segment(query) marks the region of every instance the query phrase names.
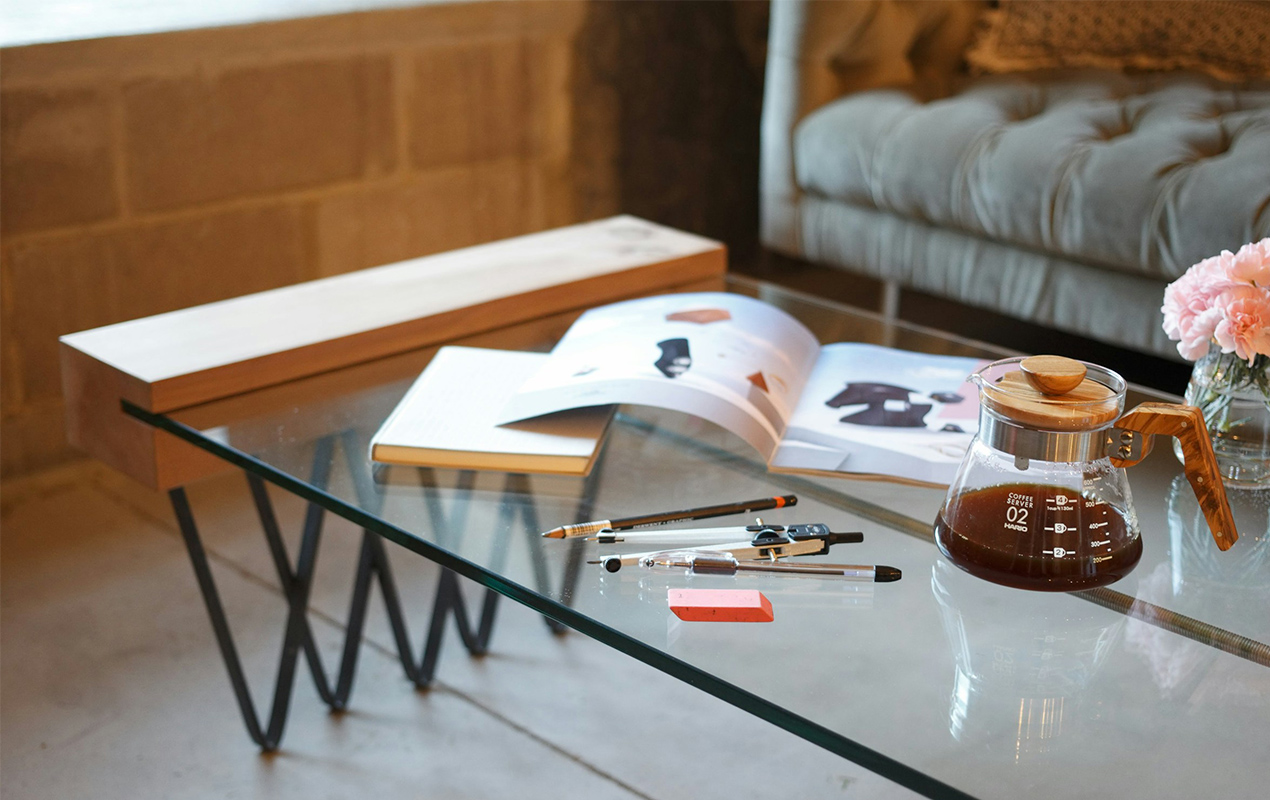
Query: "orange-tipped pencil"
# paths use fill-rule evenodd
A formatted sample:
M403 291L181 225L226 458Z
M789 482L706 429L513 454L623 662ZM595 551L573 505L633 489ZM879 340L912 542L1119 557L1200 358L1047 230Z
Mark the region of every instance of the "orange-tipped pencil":
M600 520L561 526L540 534L545 538L570 538L590 535L606 530L622 530L653 525L667 524L680 521L701 519L797 505L797 498L793 495L785 495L692 509L629 517L615 520Z

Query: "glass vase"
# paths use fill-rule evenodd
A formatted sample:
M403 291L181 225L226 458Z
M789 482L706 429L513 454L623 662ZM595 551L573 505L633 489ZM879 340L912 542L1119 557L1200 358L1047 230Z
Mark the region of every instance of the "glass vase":
M1270 357L1258 355L1251 365L1233 353L1224 353L1214 344L1206 355L1196 362L1185 395L1186 402L1201 409L1209 432L1224 484L1231 488L1270 488ZM1180 447L1175 443L1175 452L1181 461Z

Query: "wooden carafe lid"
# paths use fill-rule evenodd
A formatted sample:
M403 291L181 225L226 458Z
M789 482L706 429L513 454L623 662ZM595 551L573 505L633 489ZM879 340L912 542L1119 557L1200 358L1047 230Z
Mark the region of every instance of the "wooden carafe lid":
M982 399L985 405L1002 416L1021 425L1047 430L1072 431L1097 429L1114 421L1122 411L1120 397L1113 389L1087 376L1086 366L1079 361L1059 356L1034 356L1020 361L1018 370L1005 373L994 382L983 384Z

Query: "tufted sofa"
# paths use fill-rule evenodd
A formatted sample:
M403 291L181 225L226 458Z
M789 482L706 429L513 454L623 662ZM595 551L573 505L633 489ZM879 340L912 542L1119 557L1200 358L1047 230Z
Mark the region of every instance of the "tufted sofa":
M1133 74L1087 69L969 77L961 59L983 5L973 2L876 2L828 3L774 0L762 123L762 240L774 250L1143 352L1179 358L1161 329L1159 310L1165 285L1205 256L1270 236L1270 84L1226 85L1192 72Z

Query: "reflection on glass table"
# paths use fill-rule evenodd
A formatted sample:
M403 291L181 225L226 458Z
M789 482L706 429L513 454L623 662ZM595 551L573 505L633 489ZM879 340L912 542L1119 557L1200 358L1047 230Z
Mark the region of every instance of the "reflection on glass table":
M1143 576L1137 596L1142 603L1173 609L1184 603L1191 613L1216 626L1238 626L1245 637L1262 642L1270 641L1270 490L1238 490L1228 493L1241 537L1228 554L1215 552L1202 512L1184 477L1179 475L1170 485L1167 498L1170 559ZM1205 692L1225 695L1242 692L1238 685L1228 684L1215 652L1197 641L1169 635L1167 628L1134 621L1127 632L1126 649L1138 655L1147 665L1151 681L1167 696L1187 700ZM1247 614L1249 609L1259 609L1259 613Z
M957 661L949 707L949 731L960 742L979 744L998 759L1038 758L1053 751L1060 737L1081 735L1081 718L1099 713L1086 702L1086 690L1122 634L1126 617L1110 617L1092 605L1054 602L1043 595L1014 592L1008 605L984 606L974 601L975 579L942 560L933 565L930 585L940 607L945 631Z

